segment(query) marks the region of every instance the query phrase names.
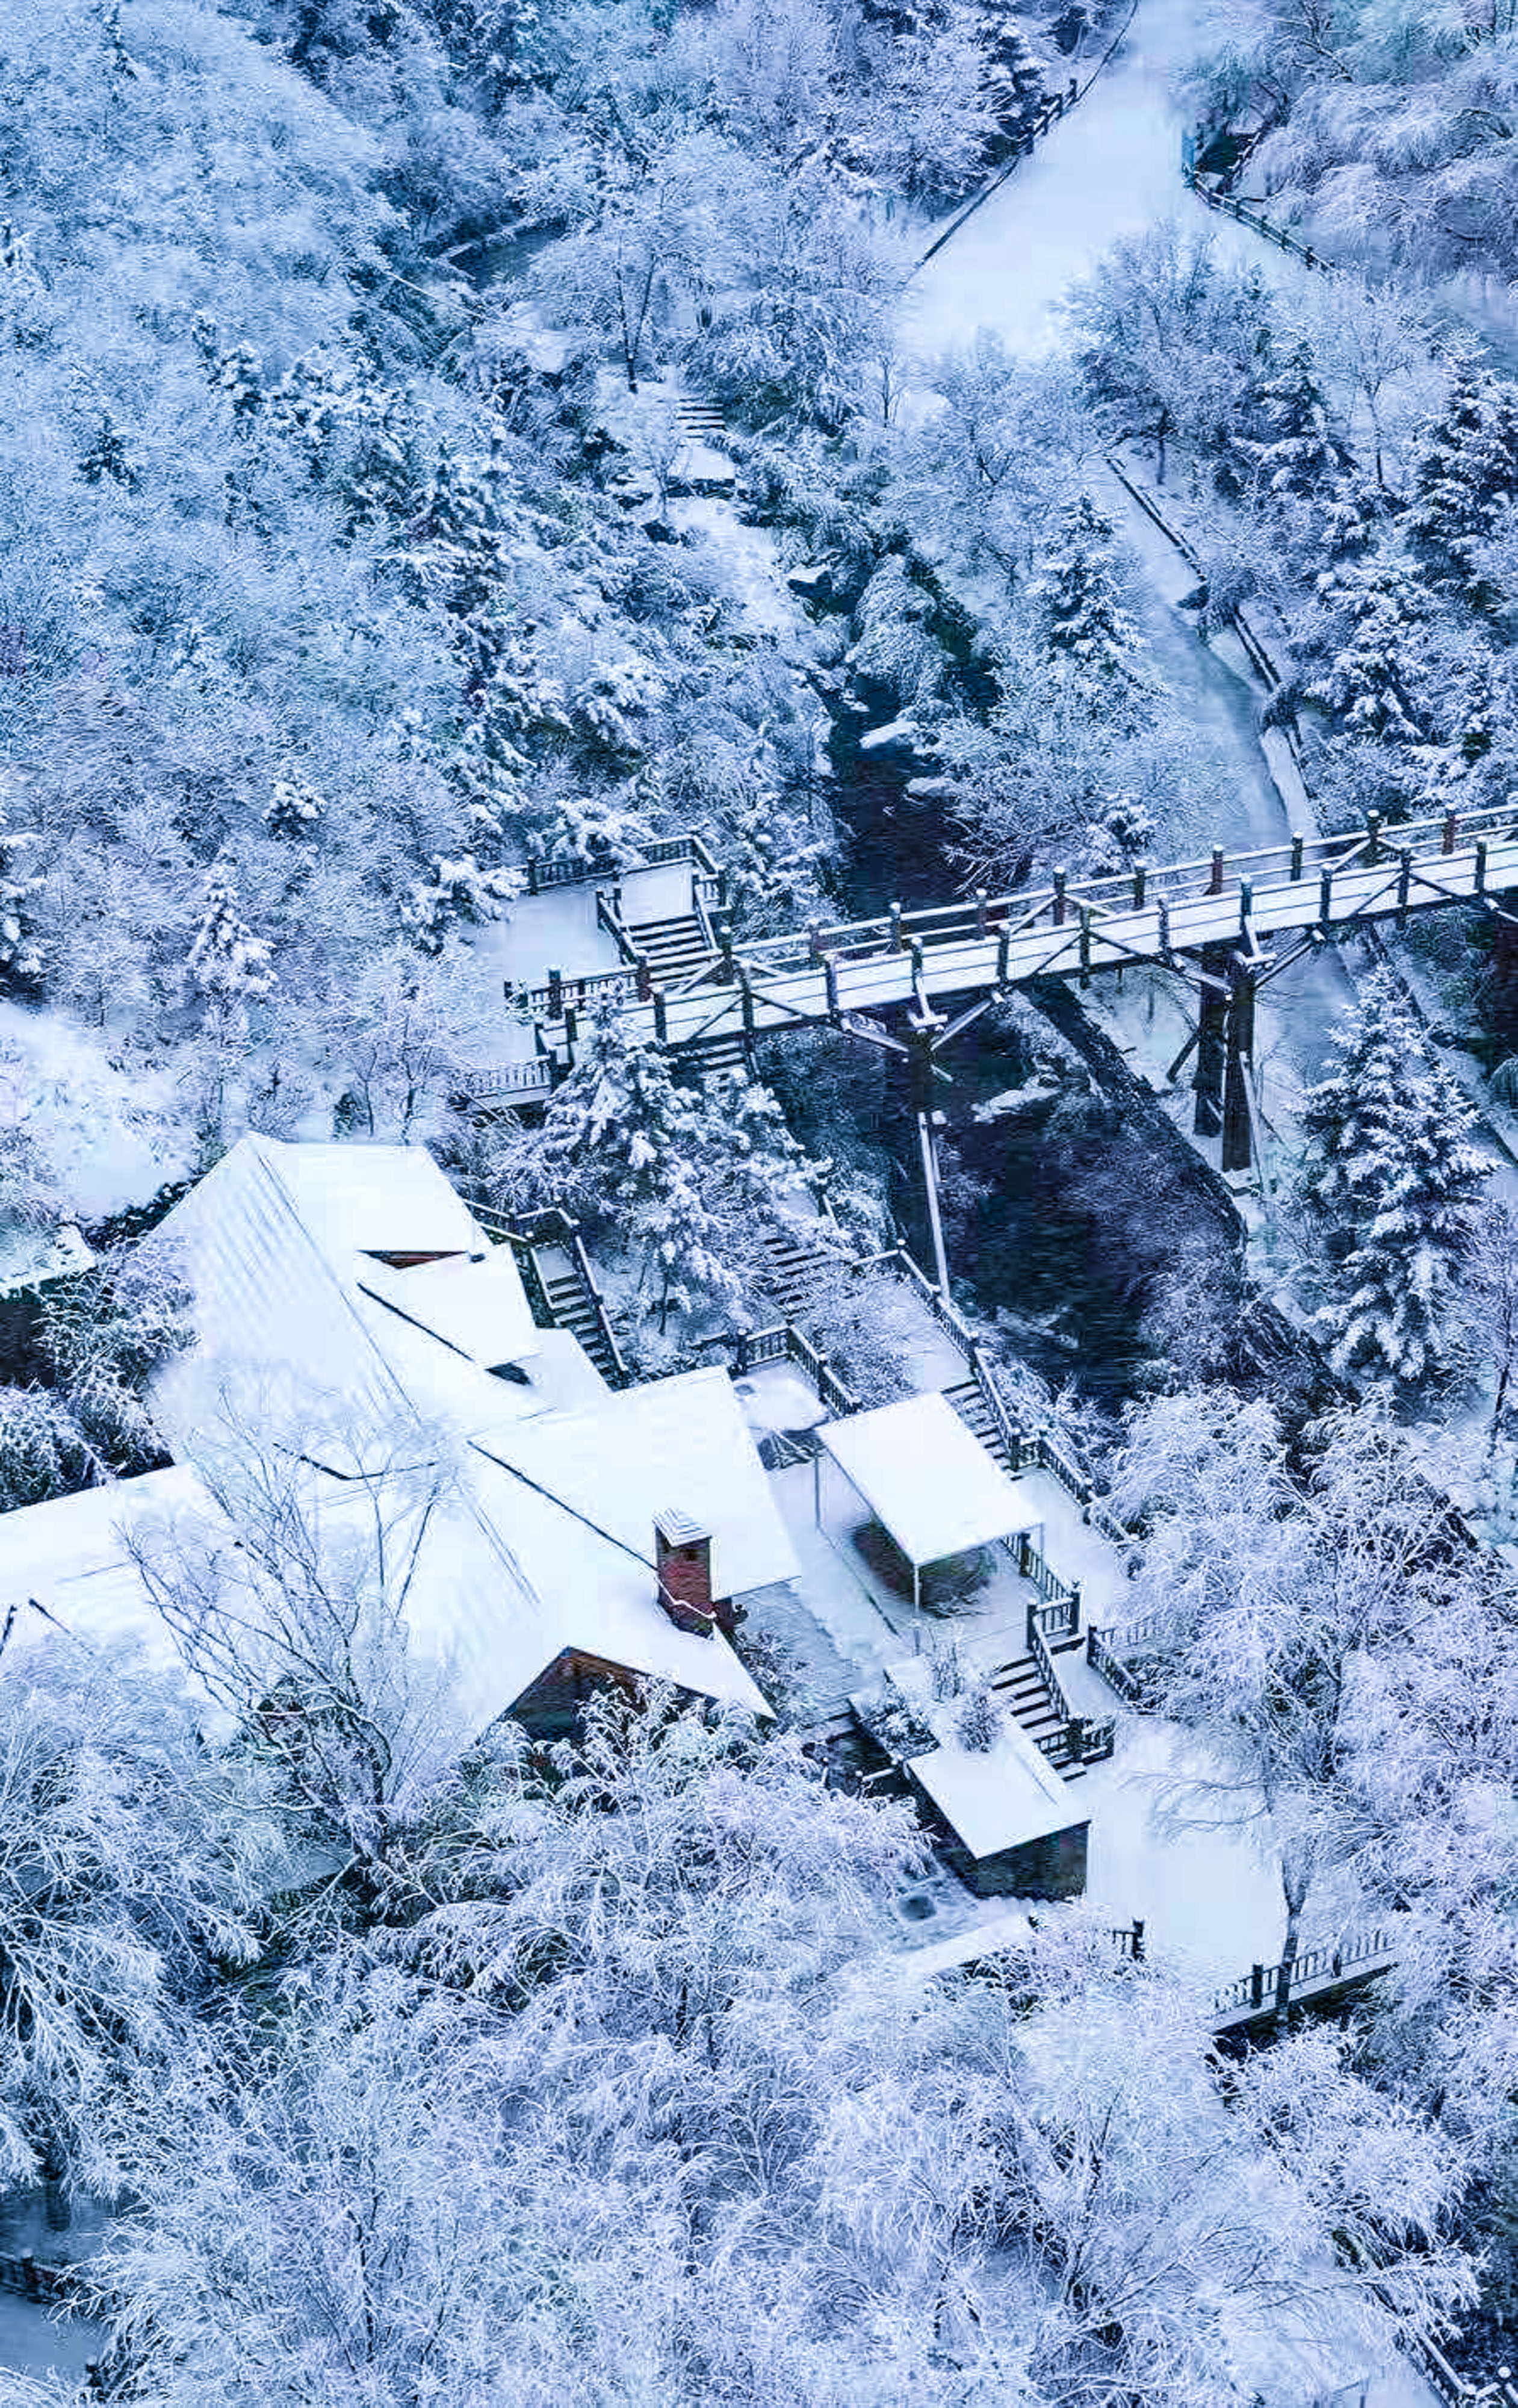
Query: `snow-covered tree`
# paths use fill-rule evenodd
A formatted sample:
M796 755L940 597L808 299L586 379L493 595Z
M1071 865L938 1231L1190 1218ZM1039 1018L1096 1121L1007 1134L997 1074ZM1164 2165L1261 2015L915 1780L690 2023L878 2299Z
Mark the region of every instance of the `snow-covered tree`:
M1363 1814L1353 1793L1366 1773L1355 1735L1364 1684L1418 1644L1425 1620L1445 1613L1459 1578L1442 1526L1443 1507L1411 1464L1396 1424L1381 1405L1341 1409L1308 1428L1309 1473L1294 1473L1275 1412L1223 1388L1155 1399L1136 1411L1111 1482L1113 1510L1142 1520L1142 1550L1131 1595L1134 1615L1153 1617L1154 1650L1143 1658L1148 1696L1206 1744L1203 1762L1173 1784L1172 1806L1185 1822L1253 1827L1280 1868L1285 1915L1282 1958L1296 1956L1306 1906L1323 1873L1364 1858ZM1366 1885L1390 1908L1396 1889L1378 1877Z
M1335 1068L1310 1092L1304 1121L1310 1145L1299 1179L1300 1193L1322 1231L1330 1295L1319 1312L1337 1366L1413 1385L1447 1366L1456 1334L1463 1273L1488 1167L1469 1140L1475 1116L1451 1074L1438 1062L1387 973L1376 973L1362 985L1359 1002L1334 1031Z
M195 1708L164 1677L58 1631L44 1639L12 1630L16 1605L6 1620L0 1672L0 2156L7 2182L35 2182L40 2172L108 2193L117 2184L104 2118L112 2093L134 2078L170 2080L218 1963L237 1967L257 1956L261 1885L282 1859L254 1783L201 1746Z
M317 834L327 810L321 796L296 774L289 773L276 780L263 816L265 828L272 836L297 840L309 840Z
M205 997L211 1007L236 1013L249 1002L266 999L276 984L269 942L253 935L241 918L237 887L230 876L216 876L208 882L201 921L183 966L180 983L185 996Z
M671 1315L688 1315L701 1303L737 1308L758 1265L759 1228L783 1210L783 1197L828 1168L808 1161L787 1131L774 1096L752 1079L726 1073L695 1087L683 1086L662 1052L629 1042L613 1013L597 1022L572 1073L549 1101L541 1130L523 1138L500 1163L500 1177L513 1202L529 1207L555 1203L584 1218L637 1267L638 1287L664 1335Z
M272 1779L277 1805L306 1845L332 1852L337 1893L368 1914L389 1897L413 1832L428 1814L469 1739L452 1688L451 1668L416 1646L408 1619L408 1594L458 1484L447 1443L412 1422L384 1426L370 1401L296 1391L247 1366L203 1367L180 1375L194 1385L195 1461L220 1512L188 1507L133 1527L127 1543L147 1592L201 1686L228 1715Z
M1174 222L1137 236L1122 236L1090 278L1076 288L1070 299L1086 383L1117 434L1141 434L1156 445L1158 482L1166 481L1168 446L1176 437L1210 452L1224 439L1247 393L1250 378L1269 338L1269 302L1261 280L1218 270L1209 236L1183 239Z
M1454 360L1441 410L1424 429L1413 463L1414 499L1410 522L1438 577L1454 584L1475 607L1486 608L1495 598L1476 566L1475 549L1493 532L1503 511L1518 500L1518 387L1493 378L1476 355L1467 353Z
M1410 744L1425 739L1430 732L1419 636L1430 614L1432 596L1411 566L1393 552L1379 551L1367 559L1343 561L1322 572L1315 582L1325 623L1320 645L1326 661L1307 685L1308 698L1322 704L1351 737L1374 738L1378 743Z
M1233 442L1234 478L1280 503L1291 496L1315 496L1331 489L1351 465L1348 448L1330 422L1320 384L1318 365L1310 343L1297 340L1278 359L1272 359L1253 381Z
M995 1747L1002 1727L1001 1713L990 1690L979 1684L968 1691L955 1715L954 1732L961 1744L974 1753L988 1753Z
M192 1341L193 1325L188 1292L165 1250L147 1251L126 1244L101 1253L90 1271L69 1281L54 1283L43 1292L37 1343L58 1395L95 1456L119 1476L148 1469L163 1457L163 1443L145 1398L153 1374Z
M395 940L365 960L347 988L333 997L326 1022L328 1046L344 1083L338 1116L368 1136L408 1141L414 1127L459 1085L461 1074L477 1066L485 1054L484 1007L471 956L445 939L437 953L420 953L409 943Z
M581 2221L553 2184L528 2182L510 2138L509 2089L520 2081L526 2033L497 2035L462 2000L426 1994L394 1971L370 1970L339 1951L294 1984L270 2028L239 2018L181 2057L156 2097L144 2086L118 2101L111 2116L135 2202L93 2269L120 2353L168 2408L231 2408L252 2379L268 2400L294 2401L313 2386L334 2408L407 2397L448 2408L501 2401L518 2320L530 2329L534 2293L553 2291L554 2267ZM539 2220L564 2214L556 2241Z
M1489 1198L1475 1225L1466 1265L1466 1277L1475 1308L1471 1326L1494 1370L1495 1382L1487 1451L1490 1455L1503 1428L1513 1371L1518 1366L1518 1214L1504 1197Z
M502 869L482 869L471 853L451 858L435 856L428 881L414 882L409 899L401 907L401 925L412 932L423 953L440 954L449 936L461 925L478 925L502 918L504 904L521 893L523 882L520 873Z
M8 982L24 990L34 988L44 975L44 956L34 927L34 900L45 882L39 875L29 875L31 848L38 841L35 833L10 830L0 825L0 972Z
M1143 642L1123 599L1117 578L1110 523L1100 513L1089 494L1082 494L1062 510L1053 540L1045 550L1032 589L1041 634L1055 666L1118 705L1134 671L1134 658Z

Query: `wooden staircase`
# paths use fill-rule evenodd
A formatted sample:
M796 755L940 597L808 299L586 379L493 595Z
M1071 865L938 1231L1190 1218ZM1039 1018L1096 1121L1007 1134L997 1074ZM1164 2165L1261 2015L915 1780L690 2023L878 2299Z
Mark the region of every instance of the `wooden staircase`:
M1003 1470L1010 1475L1012 1468L1006 1445L990 1409L976 1382L972 1379L942 1391L946 1399Z
M649 922L626 924L626 937L633 949L647 960L653 983L668 989L704 967L713 956L713 950L698 917L692 912Z
M1029 1653L1005 1663L989 1674L987 1685L998 1704L1010 1710L1024 1732L1036 1745L1060 1729L1067 1718L1050 1690L1040 1667ZM1086 1768L1081 1762L1063 1765L1063 1776L1067 1781L1083 1777Z
M670 990L706 967L715 955L700 919L693 912L654 921L626 924L625 936L632 948L647 961L653 984ZM730 1033L697 1039L674 1049L680 1063L702 1078L725 1069L741 1072L747 1068L747 1048L741 1034Z
M615 1361L608 1338L604 1315L570 1254L564 1248L550 1244L533 1249L552 1326L570 1332L609 1385L615 1388L623 1383L622 1367Z
M809 1240L807 1225L798 1221L786 1227L767 1227L760 1233L760 1246L766 1264L758 1283L765 1294L775 1301L786 1322L802 1319L809 1302L838 1260L837 1254Z

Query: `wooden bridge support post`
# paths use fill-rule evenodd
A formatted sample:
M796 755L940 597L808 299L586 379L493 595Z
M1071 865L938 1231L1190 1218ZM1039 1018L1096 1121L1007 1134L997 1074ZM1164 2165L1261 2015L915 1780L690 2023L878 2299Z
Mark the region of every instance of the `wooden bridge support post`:
M1217 1135L1221 1129L1224 1057L1224 1033L1228 1011L1229 948L1210 945L1201 950L1201 968L1208 983L1203 985L1198 1011L1197 1065L1193 1083L1196 1099L1194 1122L1194 1134L1209 1137Z
M1246 1083L1253 1053L1256 982L1247 970L1234 970L1227 1005L1224 1081L1223 1103L1221 1168L1224 1172L1249 1169L1252 1159L1252 1133Z

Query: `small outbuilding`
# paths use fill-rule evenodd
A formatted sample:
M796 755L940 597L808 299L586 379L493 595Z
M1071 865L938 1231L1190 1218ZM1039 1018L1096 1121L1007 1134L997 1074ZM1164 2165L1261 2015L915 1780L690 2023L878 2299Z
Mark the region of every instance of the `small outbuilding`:
M987 1749L967 1746L956 1732L957 1700L933 1700L926 1661L920 1656L891 1668L890 1676L938 1744L904 1761L903 1770L923 1802L945 1860L977 1895L1057 1899L1081 1896L1085 1889L1090 1816L1080 1813L1070 1790L1008 1711L999 1713L994 1741Z
M1012 1483L940 1392L931 1391L822 1426L817 1433L822 1448L876 1517L911 1568L914 1604L920 1603L922 1570L1027 1529L1030 1517ZM817 1459L817 1518L821 1525L822 1455Z

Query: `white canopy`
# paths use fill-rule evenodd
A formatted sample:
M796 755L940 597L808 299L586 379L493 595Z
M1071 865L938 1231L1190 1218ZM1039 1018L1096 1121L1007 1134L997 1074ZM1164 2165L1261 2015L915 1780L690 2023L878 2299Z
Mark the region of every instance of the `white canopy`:
M1012 1484L940 1392L928 1392L822 1426L816 1435L916 1570L1029 1527L1032 1519Z

